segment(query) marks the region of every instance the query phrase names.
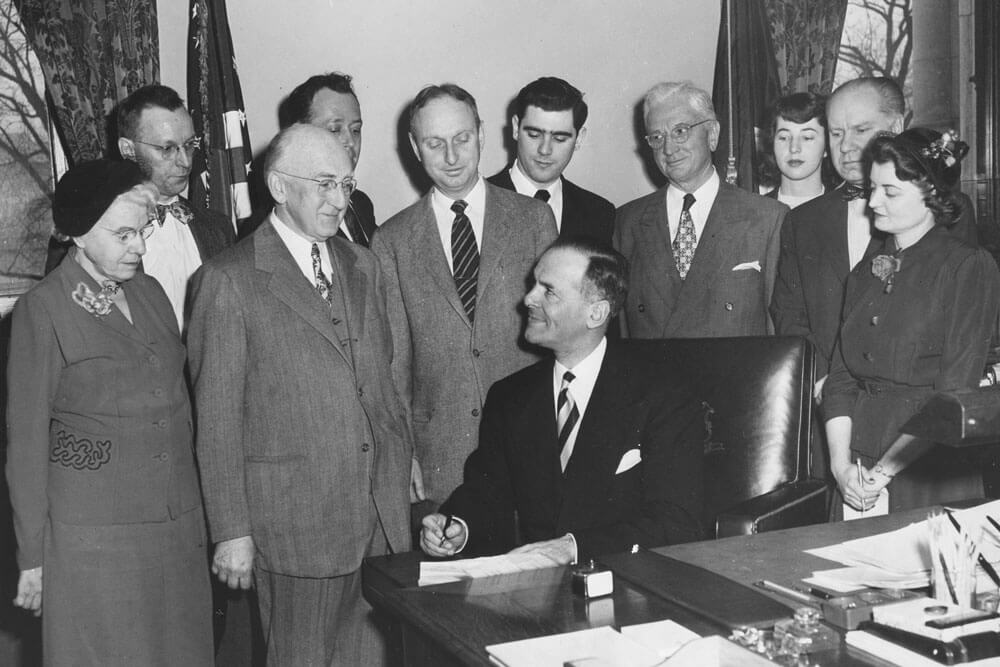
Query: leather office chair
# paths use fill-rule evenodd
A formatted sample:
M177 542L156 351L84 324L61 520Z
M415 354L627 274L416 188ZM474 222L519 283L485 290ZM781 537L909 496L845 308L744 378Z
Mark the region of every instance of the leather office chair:
M749 534L827 521L827 485L821 480L809 479L814 375L814 351L803 337L759 337L628 341L632 344L652 347L651 353L662 356L692 388L706 409L705 486L706 525L714 529L714 537Z

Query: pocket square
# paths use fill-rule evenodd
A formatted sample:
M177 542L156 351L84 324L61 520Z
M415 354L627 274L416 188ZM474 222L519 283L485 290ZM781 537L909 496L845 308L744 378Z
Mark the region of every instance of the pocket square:
M640 463L642 458L640 449L638 447L629 450L622 456L615 473L616 475L627 471Z
M761 272L761 266L759 260L754 261L741 263L733 267L731 271L736 271L747 270L751 269Z

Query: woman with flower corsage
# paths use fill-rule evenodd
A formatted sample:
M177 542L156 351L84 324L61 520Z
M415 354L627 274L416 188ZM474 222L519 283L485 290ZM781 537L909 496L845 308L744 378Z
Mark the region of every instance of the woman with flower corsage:
M20 574L14 604L42 615L43 657L46 665L212 665L213 656L210 591L201 496L192 448L192 421L184 375L185 352L171 305L159 283L137 270L155 222L156 188L146 184L136 163L99 160L72 167L57 184L52 211L56 228L74 240L74 246L58 267L19 300L13 312L8 369L8 443L6 471L13 510Z
M969 148L953 134L915 127L896 136L874 138L866 152L870 183L869 203L877 230L885 234L884 247L871 262L860 262L848 279L839 340L824 393L823 406L832 471L845 504L856 510L871 510L881 494L887 494L889 512L984 495L980 470L962 452L900 433L899 428L936 392L976 387L982 374L1000 302L1000 275L990 254L952 236L946 228L961 215L957 198L961 160Z

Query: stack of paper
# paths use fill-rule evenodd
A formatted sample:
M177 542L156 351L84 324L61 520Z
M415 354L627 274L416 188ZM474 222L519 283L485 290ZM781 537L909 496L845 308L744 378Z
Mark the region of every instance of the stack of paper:
M535 553L519 553L488 557L459 560L421 562L418 586L424 586L533 570L544 568L552 568L558 566L551 558Z
M658 653L617 632L612 627L597 628L487 646L486 649L493 663L507 667L561 667L569 663L577 663L591 667L651 667L660 663L662 659Z

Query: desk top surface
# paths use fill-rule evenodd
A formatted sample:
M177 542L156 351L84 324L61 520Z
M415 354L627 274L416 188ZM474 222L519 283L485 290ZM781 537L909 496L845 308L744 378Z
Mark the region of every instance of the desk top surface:
M364 568L365 596L374 606L387 609L449 652L461 664L489 664L485 645L604 625L621 626L669 618L701 634L726 634L723 629L690 612L617 577L613 597L588 602L570 594L568 568L557 568L416 589L421 554L411 553L367 559ZM802 551L896 529L926 517L926 510L913 510L892 515L849 522L827 524L658 548L654 552L697 565L745 585L763 578L790 585L818 570L834 567L838 564L806 554ZM820 665L884 665L861 652L843 647L839 650L813 656ZM795 604L772 593L773 598L789 606L789 616Z

